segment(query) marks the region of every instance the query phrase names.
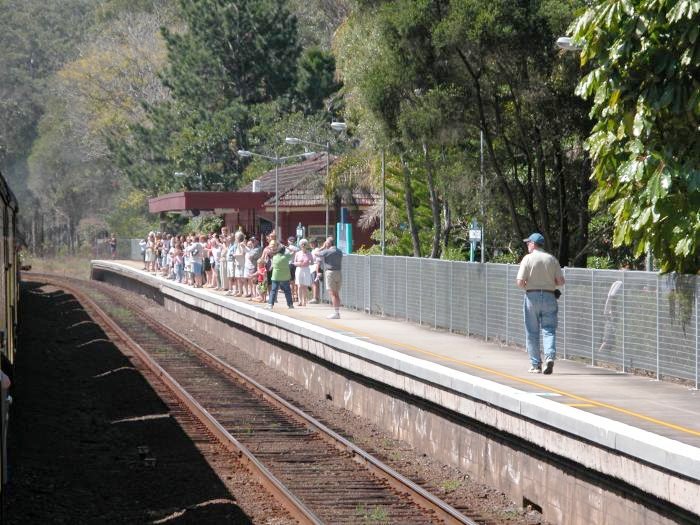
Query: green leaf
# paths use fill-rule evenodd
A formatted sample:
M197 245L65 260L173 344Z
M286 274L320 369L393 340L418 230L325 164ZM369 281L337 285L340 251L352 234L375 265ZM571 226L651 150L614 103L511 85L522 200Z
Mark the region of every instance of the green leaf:
M680 239L676 244L673 251L677 255L683 257L689 256L691 252L692 244L693 244L691 239L686 237L687 238Z
M634 137L640 137L644 131L645 125L644 115L642 111L638 109L634 117L633 126L632 130Z
M612 107L616 106L617 103L621 93L622 92L618 89L617 89L613 91L613 92L610 96L608 106L612 108Z
M645 227L650 220L652 215L652 210L649 206L649 208L643 209L640 214L633 227L634 230L640 230Z
M672 84L666 87L666 88L657 105L658 108L661 109L669 105L672 101L674 97L675 92L675 88Z

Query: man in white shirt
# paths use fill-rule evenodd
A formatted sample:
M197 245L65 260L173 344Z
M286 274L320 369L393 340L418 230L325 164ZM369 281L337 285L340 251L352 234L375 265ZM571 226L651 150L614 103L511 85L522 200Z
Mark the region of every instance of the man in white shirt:
M558 306L557 301L559 294L557 287L566 284L558 260L543 250L545 239L540 233L533 233L526 240L528 253L521 262L516 281L518 287L525 290L524 305L524 313L526 337L526 345L531 363L530 373L538 373L551 374L556 356L556 332L558 317ZM542 340L544 348L545 366L543 371L540 350L540 332L542 332Z

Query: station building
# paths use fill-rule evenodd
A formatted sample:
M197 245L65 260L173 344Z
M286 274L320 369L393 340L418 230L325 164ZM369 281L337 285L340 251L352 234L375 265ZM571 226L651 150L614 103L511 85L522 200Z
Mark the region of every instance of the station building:
M187 216L221 215L231 232L241 228L246 234L260 236L270 233L274 228L276 207L279 218L279 229L282 239L295 235L300 224L303 229L304 235L308 239L324 238L326 234L326 223L331 236L335 230L335 224L340 221L341 213L337 202L327 200L324 191L326 172L326 153L321 153L299 163L281 166L276 170L265 172L262 176L234 192L190 191L171 193L149 199L149 211L154 214L177 213ZM356 187L345 192L339 200L340 206L348 211L343 214L344 221L352 225L352 251L372 245L371 235L376 226L364 229L357 225L363 214L371 212L379 200L379 196L363 188ZM331 156L328 161L331 165L336 158ZM274 190L277 185L277 198Z

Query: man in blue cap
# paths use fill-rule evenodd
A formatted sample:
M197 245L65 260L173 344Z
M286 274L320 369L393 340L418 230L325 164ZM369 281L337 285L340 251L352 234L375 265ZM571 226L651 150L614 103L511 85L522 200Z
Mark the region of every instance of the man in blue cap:
M526 337L526 345L531 363L530 373L552 374L556 352L556 334L558 309L557 300L559 293L556 286L563 286L565 282L559 263L556 258L543 250L545 242L544 237L539 233L533 233L523 241L527 243L528 253L521 262L517 276L516 283L518 287L525 290L524 305L524 314ZM540 330L544 348L545 366L543 371L540 350Z

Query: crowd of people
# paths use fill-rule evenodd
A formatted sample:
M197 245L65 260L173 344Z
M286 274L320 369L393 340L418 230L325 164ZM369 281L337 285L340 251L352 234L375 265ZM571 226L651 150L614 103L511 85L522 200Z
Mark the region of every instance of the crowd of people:
M333 237L329 237L322 243L289 237L285 243L278 240L273 231L262 242L254 236L247 237L241 229L232 234L223 226L220 233L182 235L176 236L151 232L141 242L145 270L172 280L199 288L210 288L223 291L228 295L245 298L262 303L269 309L274 308L279 291L283 292L288 308L320 302L321 287L324 282L334 311L328 318L339 319L342 258L342 252L335 246ZM517 286L525 291L524 310L526 344L531 363L530 373L552 374L556 354L556 334L558 311L559 287L566 283L557 259L543 250L545 239L540 233L534 233L524 240L528 248L528 253L521 262L516 280ZM543 352L539 347L542 336Z
M286 242L279 241L274 231L261 240L254 236L247 237L243 231L229 232L228 227L222 227L220 233L181 235L163 234L151 231L140 243L145 270L157 275L198 288L209 288L222 291L227 295L245 298L255 302L266 303L267 308L272 309L276 303L278 291L283 291L288 308L320 302L321 287L325 281L335 311L329 317L335 319L339 318L342 252L335 247L333 238L329 237L323 242L289 237Z

